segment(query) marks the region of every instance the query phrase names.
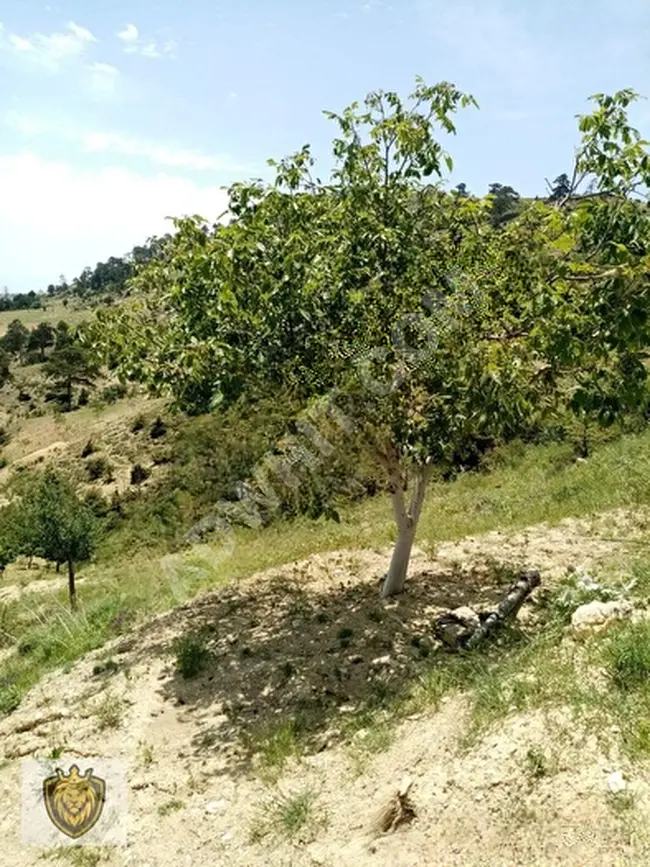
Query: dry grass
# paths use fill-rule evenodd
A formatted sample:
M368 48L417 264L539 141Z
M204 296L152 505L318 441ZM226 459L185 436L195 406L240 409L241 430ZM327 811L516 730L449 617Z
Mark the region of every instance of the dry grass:
M35 309L12 311L0 311L0 336L4 335L10 322L18 318L27 328L32 329L44 321L56 327L59 321L64 320L73 327L88 319L93 315L91 310L71 300L65 307L61 301L46 302L46 309Z

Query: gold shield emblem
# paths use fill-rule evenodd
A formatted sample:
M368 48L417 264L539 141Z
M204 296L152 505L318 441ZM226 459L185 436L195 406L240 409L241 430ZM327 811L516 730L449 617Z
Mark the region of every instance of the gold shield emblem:
M43 784L43 792L46 810L50 819L57 829L71 838L79 838L90 830L97 822L101 815L105 800L105 781L92 775L92 768L88 769L82 777L79 772L79 768L73 764L67 776L60 768L56 768L56 774L47 778Z

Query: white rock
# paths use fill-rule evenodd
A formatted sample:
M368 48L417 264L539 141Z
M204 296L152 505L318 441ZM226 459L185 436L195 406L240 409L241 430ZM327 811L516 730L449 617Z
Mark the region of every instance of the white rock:
M571 624L574 630L578 632L591 629L601 629L613 620L622 619L629 616L633 611L632 603L625 601L613 601L605 602L596 600L576 608L571 619Z
M616 794L625 790L627 784L620 771L615 771L609 775L607 782L608 789L611 793Z
M453 610L453 615L457 617L469 626L473 628L478 628L480 621L478 614L472 609L466 606L462 606Z
M228 802L224 799L219 799L221 800L209 802L205 808L205 813L210 814L214 814L226 811L229 806Z

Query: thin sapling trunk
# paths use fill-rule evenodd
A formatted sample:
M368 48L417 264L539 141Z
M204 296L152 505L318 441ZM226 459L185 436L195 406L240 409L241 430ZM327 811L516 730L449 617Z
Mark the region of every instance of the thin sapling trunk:
M405 504L403 478L397 467L391 471L390 488L394 512L398 533L389 568L382 590L382 597L386 598L403 592L413 543L418 524L427 487L431 474L431 466L425 465L417 467L414 486L410 504L407 509Z
M77 602L76 597L75 574L74 563L72 559L68 559L68 581L70 605L73 611L76 607Z

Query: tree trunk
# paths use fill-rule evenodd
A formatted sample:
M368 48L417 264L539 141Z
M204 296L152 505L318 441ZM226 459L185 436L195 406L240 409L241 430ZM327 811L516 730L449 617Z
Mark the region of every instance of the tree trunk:
M382 590L382 597L386 598L401 593L404 589L412 547L420 516L426 490L431 474L431 466L426 465L418 467L410 505L407 510L404 499L404 487L403 476L397 465L391 469L390 487L394 513L398 531L398 535L393 552L389 568Z
M68 581L70 605L73 611L76 607L77 602L76 599L75 573L73 560L69 559L68 561Z
M56 564L56 572L59 573L60 571L60 569L61 563L57 561Z

